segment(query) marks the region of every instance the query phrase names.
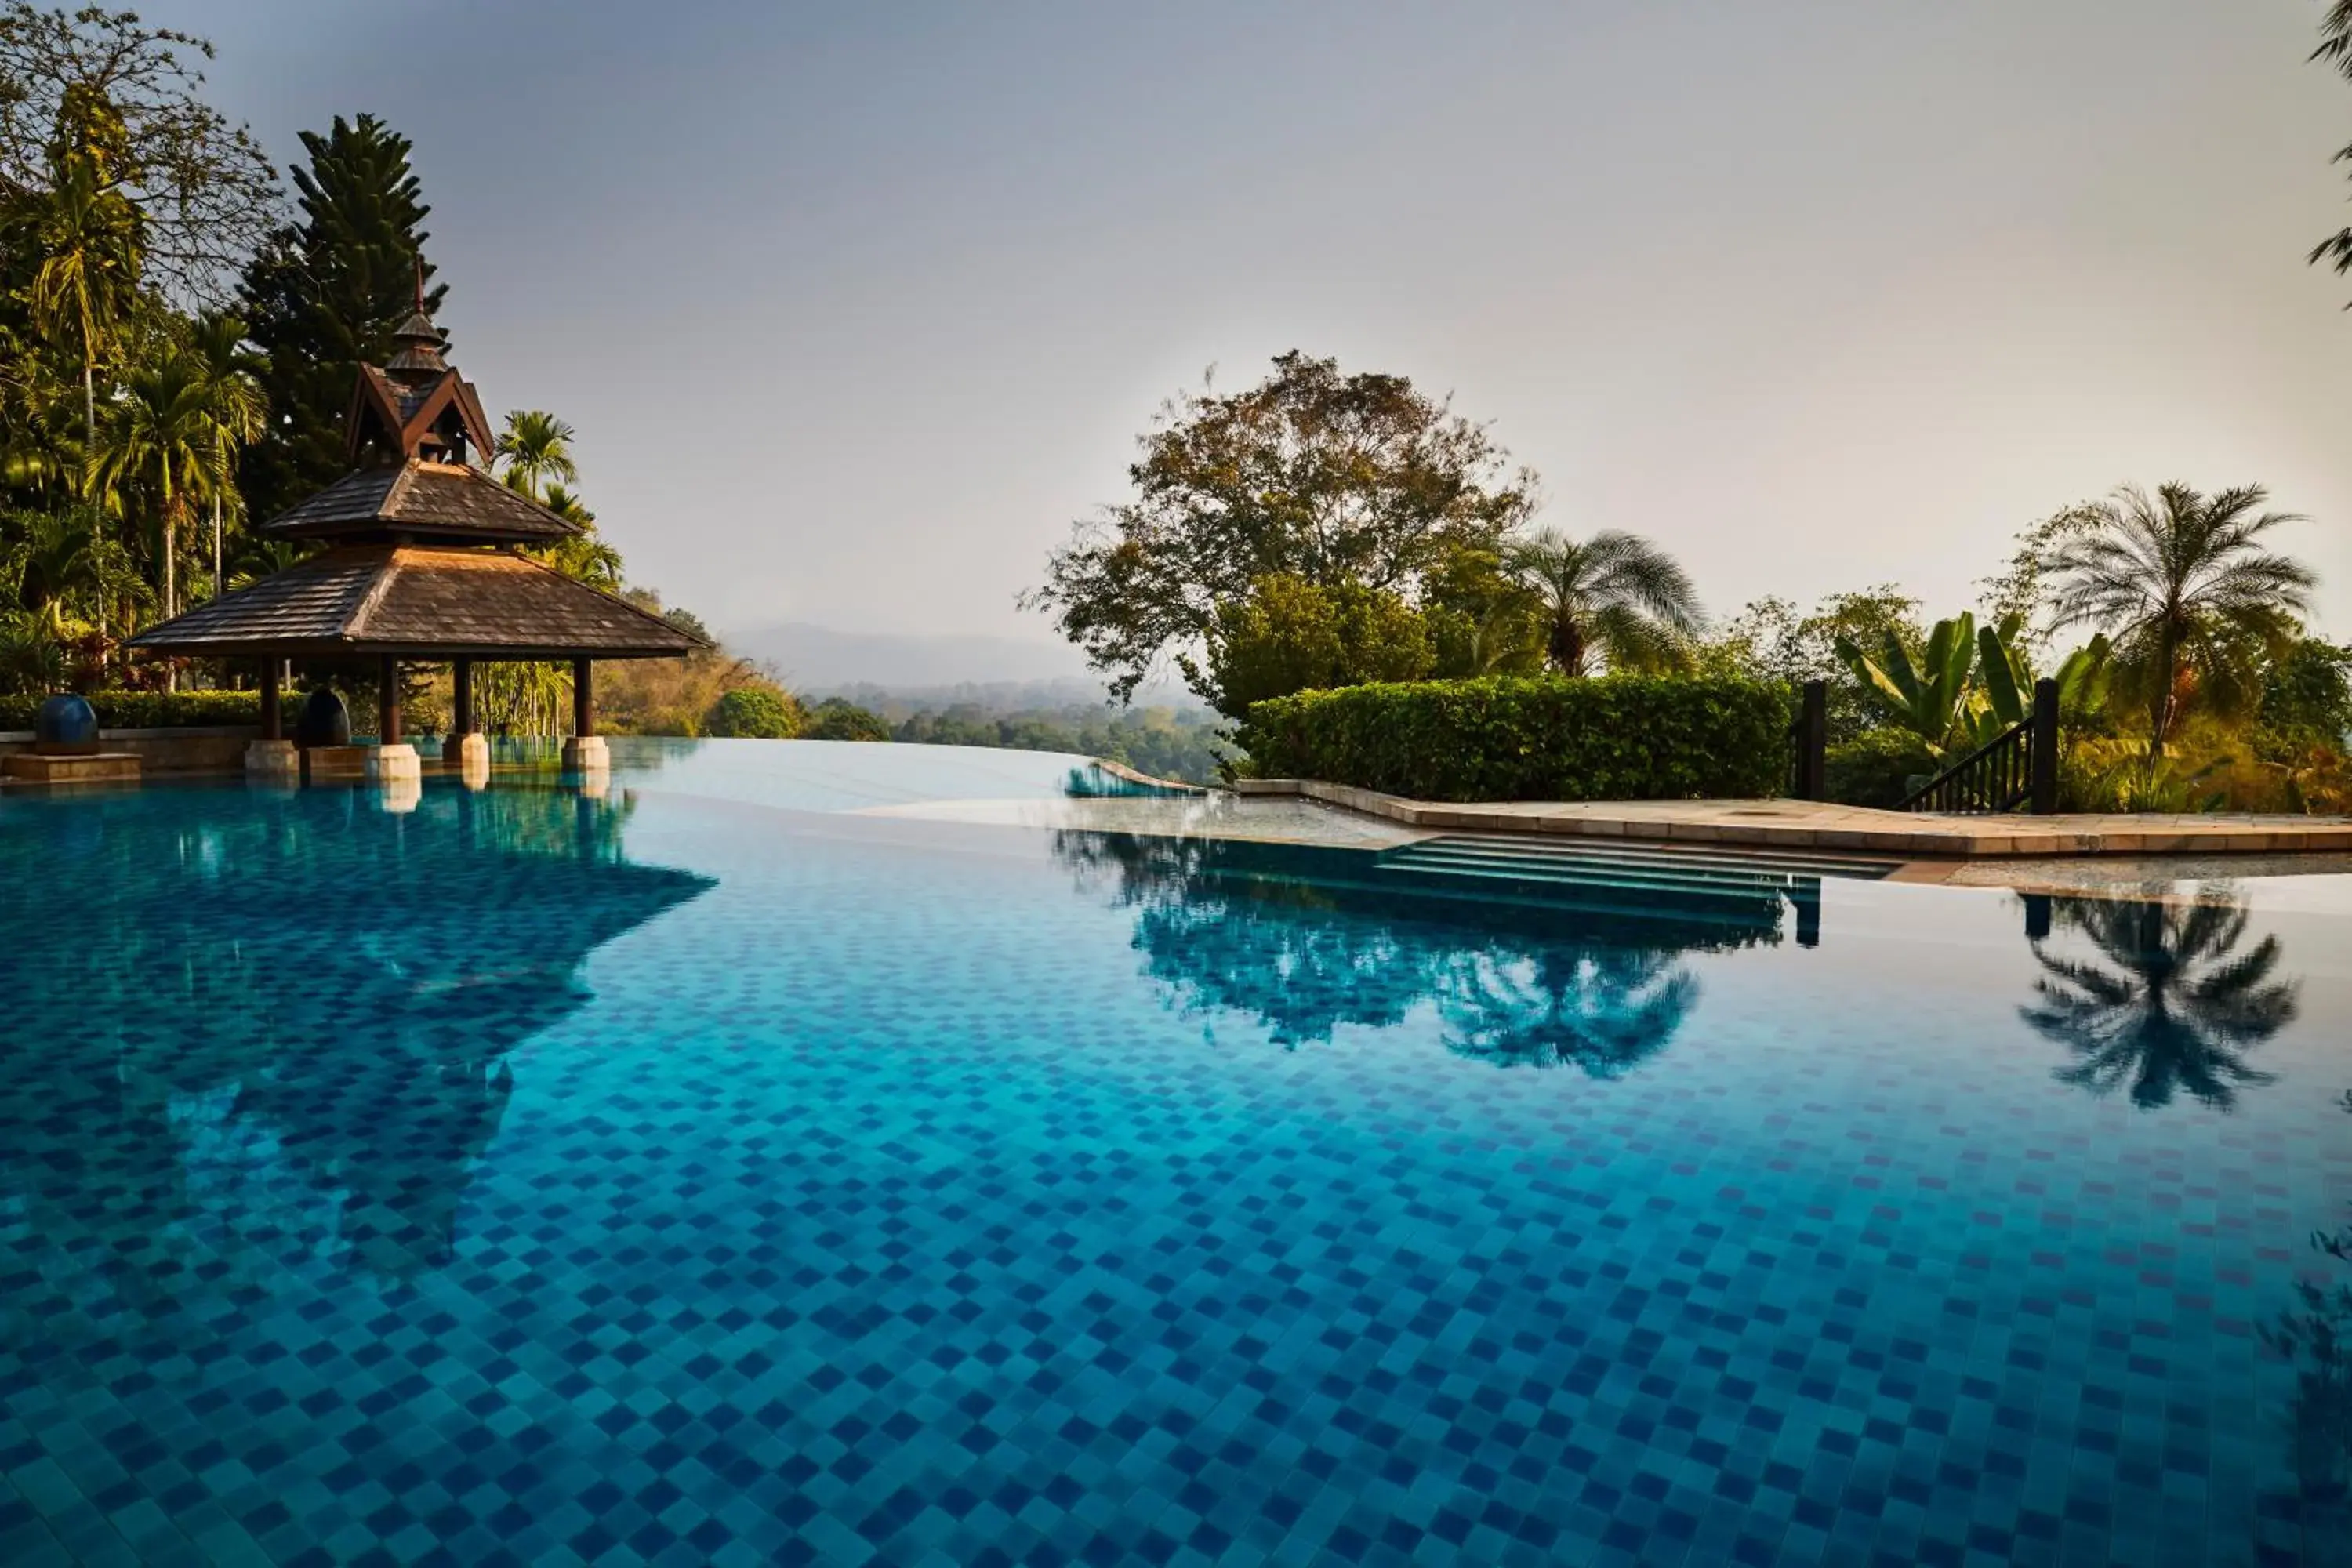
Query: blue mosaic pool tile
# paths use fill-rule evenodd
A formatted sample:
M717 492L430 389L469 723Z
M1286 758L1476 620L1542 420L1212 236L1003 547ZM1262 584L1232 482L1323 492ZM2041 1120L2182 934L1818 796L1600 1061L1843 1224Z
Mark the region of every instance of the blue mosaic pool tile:
M2326 1007L2345 992L2322 961L2233 1106L2135 1106L2056 1079L2065 1056L2019 1021L2039 971L2006 900L1894 887L1827 893L1820 949L1782 946L1769 927L1691 926L1626 959L1572 914L1393 908L1311 876L1252 882L1228 860L1158 883L1096 844L786 816L711 802L429 795L404 819L320 792L284 800L190 790L0 826L9 872L105 889L4 932L43 973L169 976L0 1045L0 1562L1030 1563L2324 1563L2341 1520L2294 1466L2294 1363L2262 1338L2325 1263L2305 1243L2352 1192ZM1554 1031L1536 1065L1497 1065L1494 998L1533 986L1602 1052ZM2282 924L2317 960L2339 928Z

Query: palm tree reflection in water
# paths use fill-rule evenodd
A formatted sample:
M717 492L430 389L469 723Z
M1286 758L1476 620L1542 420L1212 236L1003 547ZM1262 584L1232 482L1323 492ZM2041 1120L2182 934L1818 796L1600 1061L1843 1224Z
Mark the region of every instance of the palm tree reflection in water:
M1440 988L1438 1007L1447 1029L1446 1043L1455 1054L1501 1066L1577 1067L1594 1078L1616 1078L1663 1048L1676 1034L1699 996L1697 980L1667 952L1648 948L1547 947L1531 953L1490 948L1454 954Z
M1681 954L1778 943L1786 906L1817 900L1816 885L1759 886L1693 901L1656 897L1632 903L1624 888L1553 889L1541 898L1517 898L1500 885L1475 899L1438 896L1402 877L1386 880L1375 857L1355 850L1066 831L1055 836L1055 854L1088 884L1109 884L1117 902L1137 910L1133 944L1181 1008L1254 1016L1283 1047L1328 1041L1340 1024L1391 1027L1425 1002L1433 1006L1450 1051L1496 1066L1574 1067L1594 1079L1619 1077L1665 1048L1695 1009L1701 989Z
M2044 973L2035 983L2038 1001L2021 1009L2022 1018L2042 1035L2072 1049L2079 1059L2055 1076L2104 1095L2128 1082L2131 1100L2144 1110L2164 1107L2183 1089L2202 1103L2226 1111L2234 1105L2240 1087L2269 1083L2273 1076L2248 1066L2243 1057L2296 1017L2298 984L2274 977L2282 952L2274 935L2240 952L2248 927L2248 912L2222 887L2201 889L2190 900L2059 899L2051 901L2051 934L2032 937L2032 948ZM2093 952L2078 955L2085 941Z

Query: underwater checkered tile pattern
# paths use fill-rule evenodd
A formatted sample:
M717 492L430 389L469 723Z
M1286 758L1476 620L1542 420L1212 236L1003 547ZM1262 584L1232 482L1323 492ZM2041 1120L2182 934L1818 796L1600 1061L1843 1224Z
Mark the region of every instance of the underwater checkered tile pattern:
M0 1111L0 1147L19 1149L0 1226L0 1562L932 1564L2281 1563L2312 1561L2316 1519L2282 1471L2281 1367L2263 1359L2255 1326L2295 1272L2311 1172L2352 1187L2315 1117L2092 1138L2082 1096L1977 1053L1968 1071L1928 1051L1854 1067L1860 1015L1792 1028L1791 998L1740 996L1727 958L1698 972L1727 994L1656 1062L1612 1083L1451 1058L1428 1016L1286 1051L1240 1018L1180 1010L1126 947L1127 915L1040 863L811 839L765 846L681 809L633 828L632 849L717 871L716 886L616 937L583 970L489 981L524 1032L494 1067L453 1060L443 1028L322 1014L257 1054L194 1027L61 1025L36 1094L19 1058ZM1953 1038L1985 1017L1962 987L1913 993L1914 1033ZM463 971L458 923L394 954L410 975ZM434 899L497 902L499 867L436 866ZM270 973L335 960L289 942ZM405 823L404 855L445 825Z

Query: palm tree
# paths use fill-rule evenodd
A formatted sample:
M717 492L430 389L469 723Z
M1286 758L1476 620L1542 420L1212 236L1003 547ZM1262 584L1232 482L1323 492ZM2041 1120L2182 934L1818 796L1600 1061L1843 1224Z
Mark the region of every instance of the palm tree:
M72 332L80 357L86 443L96 441L95 368L103 350L132 306L142 260L137 208L104 184L92 160L69 156L60 165L55 188L46 197L34 228L41 259L29 289L28 301L40 326L56 336Z
M1565 674L1580 677L1591 672L1596 656L1612 669L1643 671L1682 667L1689 661L1688 642L1705 624L1694 587L1680 565L1647 540L1619 531L1601 531L1580 542L1547 530L1505 546L1503 567L1538 603L1549 659Z
M26 511L0 517L0 584L5 584L22 610L42 616L53 630L62 630L67 608L78 594L100 594L106 586L99 521L84 508L59 511Z
M236 449L260 438L265 429L265 401L259 378L267 362L245 347L246 322L225 311L209 311L196 317L190 331L189 353L201 371L224 482L213 487L211 498L214 595L219 596L226 585L223 521L224 503L241 500L229 479L235 472Z
M2296 616L2305 610L2316 575L2300 563L2261 547L2261 535L2298 517L2260 510L2268 498L2263 486L2235 487L2207 495L2178 483L2161 486L2154 496L2133 485L2080 511L2073 533L2053 552L2048 568L2056 588L2053 628L2084 623L2105 629L2113 639L2117 679L2147 702L2151 724L2149 759L2158 760L2186 706L2198 699L2224 712L2242 706L2259 694L2258 651L2279 647L2296 631Z
M561 484L550 484L541 500L547 509L579 527L581 532L530 553L567 575L609 593L620 592L625 564L618 551L595 532L595 517L576 494Z
M2321 41L2308 58L2324 62L2348 79L2352 79L2352 0L2334 0L2321 25ZM2352 227L2346 227L2316 245L2307 257L2307 266L2327 259L2339 275L2352 271ZM2352 144L2336 153L2336 162L2352 161Z
M2181 1089L2217 1110L2233 1106L2237 1086L2269 1082L2270 1075L2247 1067L2242 1056L2294 1020L2297 1012L2297 982L2273 979L2281 953L2274 935L2239 953L2249 919L2242 907L2209 900L2184 904L2157 900L2061 899L2053 907L2053 925L2087 937L2100 959L2070 958L2046 937L2033 940L2032 952L2045 973L2036 981L2037 1004L2020 1009L2024 1021L2041 1034L2074 1050L2080 1060L2057 1073L2059 1079L2103 1093L2128 1081L2133 1102L2146 1110L2165 1106Z
M574 428L544 410L509 411L493 453L493 462L507 486L534 500L541 499L546 480L554 479L575 485L580 478L572 452Z
M84 481L89 500L120 515L142 495L154 501L161 528L163 613L167 617L178 612L176 565L180 525L193 504L214 495L226 483L226 462L210 375L192 355L174 352L155 363L133 367L108 407L108 419L86 464Z

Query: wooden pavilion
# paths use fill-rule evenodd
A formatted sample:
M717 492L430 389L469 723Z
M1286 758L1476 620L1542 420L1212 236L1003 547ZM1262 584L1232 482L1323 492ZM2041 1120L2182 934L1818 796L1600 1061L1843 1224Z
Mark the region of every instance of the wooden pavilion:
M449 765L488 768L488 741L476 730L471 674L476 660L572 662L575 731L563 753L568 771L602 766L606 749L594 731L593 660L679 657L708 644L658 616L571 578L520 552L579 534L579 526L499 482L479 467L494 448L493 434L474 387L443 359L444 341L420 303L394 335L399 350L385 366L362 365L346 418L352 473L260 526L265 536L325 544L318 554L146 630L128 645L144 654L253 659L260 671L262 739L247 751L248 772L292 773L300 763L282 721L278 673L286 659L376 659L381 742L364 758L368 773L391 778L415 774L418 754L402 737L398 682L402 664L446 662L453 667L455 721L443 755Z

